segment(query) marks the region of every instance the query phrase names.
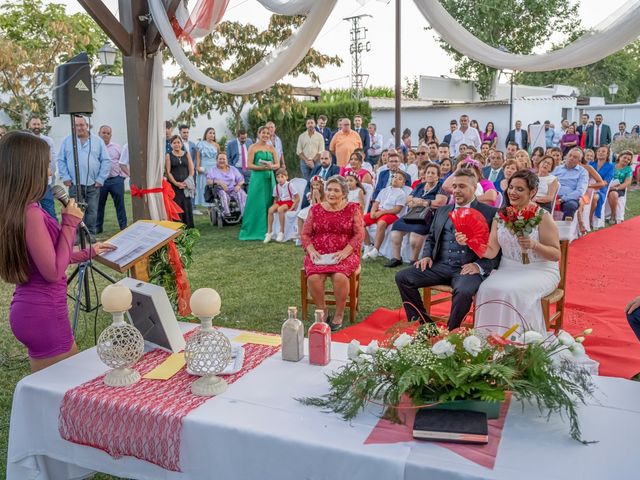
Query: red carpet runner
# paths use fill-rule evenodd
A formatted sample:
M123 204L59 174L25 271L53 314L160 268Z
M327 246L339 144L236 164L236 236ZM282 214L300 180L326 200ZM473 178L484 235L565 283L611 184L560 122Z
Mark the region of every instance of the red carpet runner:
M640 345L628 324L624 312L625 305L634 297L640 294L640 256L637 251L640 238L640 216L618 225L595 232L575 241L570 245L567 284L564 329L572 333L577 333L587 328L593 328L593 333L587 339L585 346L588 354L600 363L600 375L630 378L640 372ZM379 308L360 324L345 329L333 335L333 341L348 342L354 338L364 343L385 337L385 331L399 320L405 321L404 312ZM444 304L446 310L450 305Z

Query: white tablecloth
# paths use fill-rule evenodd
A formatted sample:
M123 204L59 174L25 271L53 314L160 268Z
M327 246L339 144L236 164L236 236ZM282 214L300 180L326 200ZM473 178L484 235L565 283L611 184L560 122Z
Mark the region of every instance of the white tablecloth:
M325 375L346 360L346 344L332 344L333 361L326 367L310 366L306 357L299 363L283 362L278 353L230 386L227 392L208 401L184 418L181 442L181 472L170 472L150 463L129 457L116 460L101 450L74 444L62 439L58 432L58 415L61 402L66 391L105 372L106 368L97 357L95 349L90 349L45 370L24 378L16 387L11 417L7 472L7 480L57 480L83 478L95 470L127 478L152 480L301 479L430 479L544 479L639 479L638 436L640 429L640 383L615 378L595 377L599 390L597 400L580 410L584 438L600 442L589 446L573 441L568 434L568 424L555 415L549 423L532 405L523 409L519 402L511 402L494 469L487 469L439 445L423 442L365 445L364 441L378 421L379 408L373 407L348 423L333 414L300 404L295 398L325 394L328 388ZM223 330L232 339L238 331Z

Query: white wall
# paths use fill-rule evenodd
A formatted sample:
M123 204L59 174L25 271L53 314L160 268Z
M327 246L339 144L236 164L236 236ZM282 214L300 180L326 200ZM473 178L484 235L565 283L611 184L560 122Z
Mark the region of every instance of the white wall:
M633 126L640 124L640 103L630 104L598 106L591 106L581 107L581 110L589 114L592 120L598 112L603 115L604 123L610 125L612 130L612 134L618 132L618 123L621 121L625 121L627 125L627 130L630 131Z

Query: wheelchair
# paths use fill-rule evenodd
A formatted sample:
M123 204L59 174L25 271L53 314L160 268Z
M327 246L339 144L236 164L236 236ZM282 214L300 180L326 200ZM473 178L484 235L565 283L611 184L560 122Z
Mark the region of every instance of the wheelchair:
M229 205L229 215L224 215L221 201L219 197L220 186L207 185L205 188L204 195L205 202L211 204L208 208L210 220L212 225L221 228L225 225L232 225L237 224L241 221L242 217L239 205L234 198L230 198Z

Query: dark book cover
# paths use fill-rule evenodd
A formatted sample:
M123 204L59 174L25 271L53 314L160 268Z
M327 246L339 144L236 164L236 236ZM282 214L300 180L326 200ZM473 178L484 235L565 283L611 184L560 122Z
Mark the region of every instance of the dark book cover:
M462 443L488 444L488 426L486 413L461 410L429 409L420 409L416 415L413 428L413 437L417 439L435 441Z

